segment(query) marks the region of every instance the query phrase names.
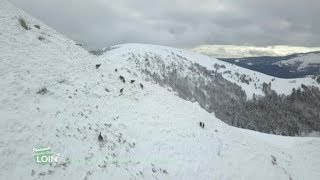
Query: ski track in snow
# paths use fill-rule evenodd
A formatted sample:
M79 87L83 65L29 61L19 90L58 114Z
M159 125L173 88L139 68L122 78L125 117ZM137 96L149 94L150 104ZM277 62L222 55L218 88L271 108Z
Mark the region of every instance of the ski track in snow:
M1 79L0 110L1 121L0 128L0 150L1 154L0 169L0 179L171 179L302 179L315 180L320 178L320 140L316 138L285 137L265 134L228 126L213 115L208 113L197 104L180 99L174 93L151 82L145 82L142 75L127 62L119 60L118 54L122 55L128 52L120 48L110 52L108 58L93 56L62 35L13 6L5 0L0 0L0 75ZM32 156L32 149L43 146L50 146L54 153L61 154L57 164L47 165L37 164ZM174 49L169 49L184 54L187 58L209 67L213 66L210 58ZM151 51L161 48L157 46L132 44L123 46L138 53L140 48L143 52L147 47ZM27 31L18 24L18 17L24 17L32 29ZM119 79L119 75L123 75L127 82L123 84ZM43 86L48 90L43 94L37 93ZM198 127L199 120L205 123L205 129ZM98 135L101 131L104 142L98 142ZM255 73L250 71L238 68L240 72ZM38 30L32 26L38 24L42 27ZM99 69L94 68L97 63L102 63ZM134 84L128 83L131 79L137 80ZM38 36L43 36L45 40L39 41ZM280 84L287 80L276 79ZM145 85L143 89L139 86L139 82ZM123 95L118 91L124 87ZM212 62L223 63L215 60Z

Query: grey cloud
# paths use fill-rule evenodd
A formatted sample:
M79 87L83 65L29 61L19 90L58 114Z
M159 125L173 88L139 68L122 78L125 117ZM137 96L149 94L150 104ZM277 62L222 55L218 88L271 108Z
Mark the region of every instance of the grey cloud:
M257 46L278 45L320 46L320 24L318 18L320 15L320 1L316 0L258 0L164 0L159 1L141 0L90 0L27 0L11 0L16 6L20 7L76 41L85 42L92 48L98 48L116 44L135 42L140 43L147 43L158 44L182 47L190 47L203 44L230 44L239 45L248 44Z

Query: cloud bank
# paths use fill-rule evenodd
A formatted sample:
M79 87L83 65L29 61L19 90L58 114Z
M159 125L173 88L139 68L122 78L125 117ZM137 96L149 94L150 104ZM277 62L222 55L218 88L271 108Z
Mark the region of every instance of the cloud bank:
M145 0L43 0L10 0L17 6L22 8L29 13L43 21L74 40L87 43L88 47L99 48L117 44L128 43L132 42L139 43L148 43L166 45L180 47L191 47L203 44L223 44L242 45L263 46L278 45L301 46L320 46L320 24L318 18L320 15L320 1L316 0L236 0L163 0L157 1Z

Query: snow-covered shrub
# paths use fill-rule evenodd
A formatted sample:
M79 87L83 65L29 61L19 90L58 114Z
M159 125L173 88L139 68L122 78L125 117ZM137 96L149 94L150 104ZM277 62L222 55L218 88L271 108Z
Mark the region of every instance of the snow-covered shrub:
M21 16L18 20L21 26L26 30L30 30L31 29L28 25L26 21L25 21Z
M272 160L272 164L275 165L277 165L277 160L275 156L271 155Z
M43 36L39 36L38 39L38 40L43 41L45 38Z
M262 90L266 95L271 94L271 90L272 92L271 87L271 83L268 84L264 82L262 85Z
M251 79L244 74L241 74L240 79L241 82L244 83L249 84L251 80Z
M224 70L223 74L231 74L231 71L229 70L225 71Z
M90 53L98 56L104 54L105 52L113 50L119 48L119 46L111 46L103 49L93 50L89 51Z
M220 66L219 64L215 63L214 66L215 69L218 70L219 70Z
M47 93L48 91L46 87L43 87L39 89L37 93L38 94L43 95Z

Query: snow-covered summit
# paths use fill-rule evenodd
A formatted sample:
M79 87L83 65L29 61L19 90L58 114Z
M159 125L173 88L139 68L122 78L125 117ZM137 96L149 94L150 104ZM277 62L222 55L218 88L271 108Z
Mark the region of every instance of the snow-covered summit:
M133 69L131 63L119 60L117 54L125 54L117 50L107 58L93 56L67 38L13 6L7 0L0 0L0 85L1 89L0 100L0 114L1 118L0 131L0 144L1 162L0 179L199 179L319 179L320 142L319 138L297 138L269 135L228 126L211 114L202 109L198 104L183 100L168 90L150 82L144 81L144 75ZM47 146L60 155L57 163L43 165L35 162L32 149ZM19 23L19 18L23 18L31 29L26 30ZM199 121L206 123L204 129L198 126ZM126 79L124 84L119 78L120 74ZM104 140L97 140L100 132ZM99 68L95 68L97 64L101 64ZM210 62L203 60L202 64Z

